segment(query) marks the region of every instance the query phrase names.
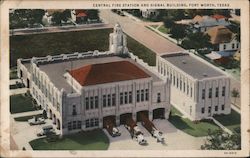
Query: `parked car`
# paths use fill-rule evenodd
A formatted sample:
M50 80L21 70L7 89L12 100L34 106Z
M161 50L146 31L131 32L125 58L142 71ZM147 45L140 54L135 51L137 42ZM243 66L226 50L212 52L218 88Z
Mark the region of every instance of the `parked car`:
M42 129L38 134L37 132L37 136L42 136L46 135L55 134L55 130L52 125L50 125L42 127Z
M45 119L41 117L39 118L38 119L35 115L33 118L28 120L28 123L31 125L37 125L44 124L45 123Z

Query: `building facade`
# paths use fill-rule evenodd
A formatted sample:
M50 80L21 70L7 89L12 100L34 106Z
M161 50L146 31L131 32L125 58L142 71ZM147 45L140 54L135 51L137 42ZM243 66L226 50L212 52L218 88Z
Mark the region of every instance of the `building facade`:
M110 36L110 50L106 52L93 51L81 53L66 54L28 59L18 59L18 75L29 89L32 96L42 108L46 111L49 118L53 120L53 123L60 132L61 135L77 132L83 130L90 130L103 127L103 121L108 117L113 117L117 125L122 124L127 116L132 116L133 120L138 120L138 115L142 112L146 113L151 121L153 119L163 118L167 119L170 112L170 84L167 80L160 78L154 68L150 67L140 59L129 52L126 46L126 37L123 33L119 23L114 27L114 31ZM127 55L127 57L120 57L120 55Z
M173 53L175 54L158 55L156 60L157 66L158 71L161 75L170 80L171 84L171 98L170 100L171 104L192 120L199 120L203 119L208 118L216 114L228 114L231 112L230 103L230 79L219 70L212 65L190 53Z

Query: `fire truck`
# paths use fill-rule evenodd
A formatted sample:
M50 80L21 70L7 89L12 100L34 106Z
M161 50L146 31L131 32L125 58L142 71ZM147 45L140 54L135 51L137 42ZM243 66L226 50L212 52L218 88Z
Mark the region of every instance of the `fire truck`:
M157 130L157 129L154 125L145 115L141 113L140 116L142 122L141 122L143 126L147 129L152 136L157 139L157 142L164 142L163 133L161 131Z
M135 138L137 142L141 145L143 145L147 144L147 142L144 137L143 134L140 129L137 125L135 121L130 117L128 118L127 119L125 125L125 126L129 132L133 140L133 138Z

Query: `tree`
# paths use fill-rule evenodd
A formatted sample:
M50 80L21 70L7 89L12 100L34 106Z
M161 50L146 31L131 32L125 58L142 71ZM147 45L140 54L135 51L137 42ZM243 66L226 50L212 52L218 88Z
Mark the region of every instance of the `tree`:
M213 131L209 130L208 132L208 136L204 145L201 146L201 149L204 150L237 150L241 149L241 143L240 128L239 130L235 130L235 132L231 135L225 132L221 129L219 130Z
M167 17L164 17L163 22L165 27L168 28L172 28L172 27L175 23L174 22L171 18Z
M71 19L71 11L68 9L64 10L62 13L61 11L61 15L59 16L61 16L61 20L65 22L67 22L70 17Z
M180 24L174 24L170 30L171 37L175 38L177 40L177 44L178 44L180 39L184 38L186 35L186 30L185 32L186 28L184 25Z
M62 24L61 13L59 12L55 12L52 14L52 18L51 21L57 25L61 25Z
M171 19L175 21L178 21L183 19L186 18L185 15L185 10L181 9L172 9L170 10L166 10L166 16Z
M236 97L237 99L240 95L239 91L238 90L234 88L231 93L232 95L233 98L234 96L234 105L236 102Z
M99 20L99 10L91 9L90 10L86 10L86 13L88 17L88 19L92 20L97 19L95 20Z
M186 49L194 49L198 52L200 52L200 50L208 50L212 48L212 44L210 42L210 36L206 34L201 33L203 32L198 32L192 33L194 32L189 32L187 36L187 38L185 38L182 42L182 46Z

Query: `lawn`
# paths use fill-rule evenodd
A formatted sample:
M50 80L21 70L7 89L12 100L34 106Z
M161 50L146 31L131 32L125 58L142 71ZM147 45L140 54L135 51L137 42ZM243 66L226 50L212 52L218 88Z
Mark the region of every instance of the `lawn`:
M38 115L34 115L21 117L14 118L15 121L25 122L29 120L30 118L31 120L34 116L39 117L43 117L43 115L41 114L36 114Z
M87 132L82 132L66 136L65 136L61 139L57 139L57 140L53 142L49 142L48 143L47 138L41 138L33 140L30 142L29 142L31 146L34 150L107 150L109 146L109 139L101 129L97 129L99 130L95 130Z
M17 79L18 78L17 73L16 67L12 67L14 68L10 69L10 79Z
M210 129L212 131L220 129L212 120L203 120L196 123L193 122L186 118L183 118L177 114L175 112L172 108L171 111L171 116L169 117L169 121L177 128L180 130L181 130L186 133L195 137L200 137L209 135L208 134L208 130Z
M10 111L13 115L13 113L18 113L22 112L33 111L37 109L33 106L32 101L33 100L29 97L24 96L21 94L17 95L10 96Z
M235 132L235 129L240 128L241 121L241 117L239 113L238 113L232 109L230 114L226 115L218 115L213 117L223 125L232 131Z
M170 31L171 30L167 28L163 25L162 25L157 29L161 32L167 34L169 34Z
M159 25L149 25L152 27L156 29Z
M109 35L114 29L99 29L97 30L89 30L69 32L51 33L42 34L26 35L19 35L10 37L10 43L11 57L10 59L11 67L16 66L16 60L19 58L30 58L34 56L42 56L63 54L76 52L80 52L91 51L96 50L105 51L109 49ZM136 55L142 58L151 65L155 65L155 54L150 50L138 42L128 36L128 49Z

